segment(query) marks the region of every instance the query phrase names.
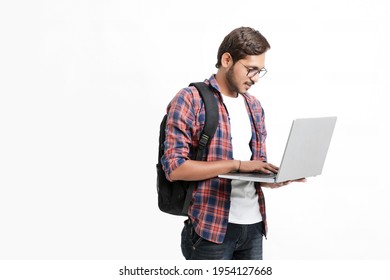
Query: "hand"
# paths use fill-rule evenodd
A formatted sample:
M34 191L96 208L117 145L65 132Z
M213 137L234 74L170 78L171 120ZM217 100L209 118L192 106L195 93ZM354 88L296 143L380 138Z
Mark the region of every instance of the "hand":
M270 188L274 189L272 188L277 188L288 185L291 183L296 182L305 182L307 181L306 178L300 178L302 179L293 180L277 183L261 183L261 186L264 187Z
M277 173L279 169L278 167L270 163L265 162L261 161L242 161L241 164L239 172L261 172L267 174L273 173Z

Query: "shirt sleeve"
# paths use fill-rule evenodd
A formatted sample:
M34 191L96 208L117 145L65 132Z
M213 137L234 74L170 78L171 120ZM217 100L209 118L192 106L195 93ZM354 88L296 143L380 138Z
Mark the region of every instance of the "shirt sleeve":
M167 111L167 122L165 131L166 137L164 144L164 154L161 160L161 162L167 178L169 181L169 174L174 170L185 162L189 157L190 150L192 143L192 128L194 127L195 117L195 112L193 102L193 94L189 88L185 88L178 92L168 106Z
M260 101L256 98L252 96L250 96L253 105L252 107L254 114L256 128L256 132L258 135L259 140L255 138L252 140L256 139L253 143L253 147L255 147L256 151L254 153L254 159L263 161L267 161L266 143L267 133L265 122L265 115L263 107L261 105Z
M261 113L260 130L261 139L260 148L260 160L267 162L266 145L266 141L267 133L265 123L265 118L264 109L263 109L260 104L261 109Z

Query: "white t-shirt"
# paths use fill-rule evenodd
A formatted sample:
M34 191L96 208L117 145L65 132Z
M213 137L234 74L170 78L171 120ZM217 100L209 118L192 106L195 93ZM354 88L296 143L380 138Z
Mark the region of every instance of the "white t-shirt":
M235 98L224 96L223 99L229 114L229 118L231 130L233 154L233 159L245 161L250 160L252 153L251 154L250 144L252 133L251 124L246 107L244 97L240 93L237 98ZM242 181L238 180L232 180L231 203L229 215L229 222L237 224L253 224L262 221L262 217L260 213L257 193L253 182Z

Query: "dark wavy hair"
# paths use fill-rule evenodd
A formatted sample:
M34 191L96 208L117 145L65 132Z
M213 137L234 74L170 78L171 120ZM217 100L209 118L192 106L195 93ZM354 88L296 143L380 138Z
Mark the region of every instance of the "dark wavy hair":
M218 68L221 66L221 59L223 54L227 52L232 56L234 63L241 59L245 58L248 55L260 55L264 53L269 49L270 49L270 45L264 36L258 31L252 28L248 27L241 27L235 29L228 34L224 39L221 44L219 48L217 58L218 60L215 66Z

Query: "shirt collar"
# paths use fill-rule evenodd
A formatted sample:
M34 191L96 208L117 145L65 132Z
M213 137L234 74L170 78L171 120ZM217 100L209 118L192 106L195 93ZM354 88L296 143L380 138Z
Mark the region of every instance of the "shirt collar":
M214 74L210 76L209 80L207 80L206 79L206 83L208 82L212 87L218 91L218 93L220 93L220 89L218 84L215 78L215 74Z
M213 74L213 76L212 74L208 80L205 80L206 83L211 85L215 90L217 90L218 93L221 99L223 100L223 95L222 95L218 84L215 78L215 74ZM249 97L248 93L243 93L244 98L248 100L249 98Z

